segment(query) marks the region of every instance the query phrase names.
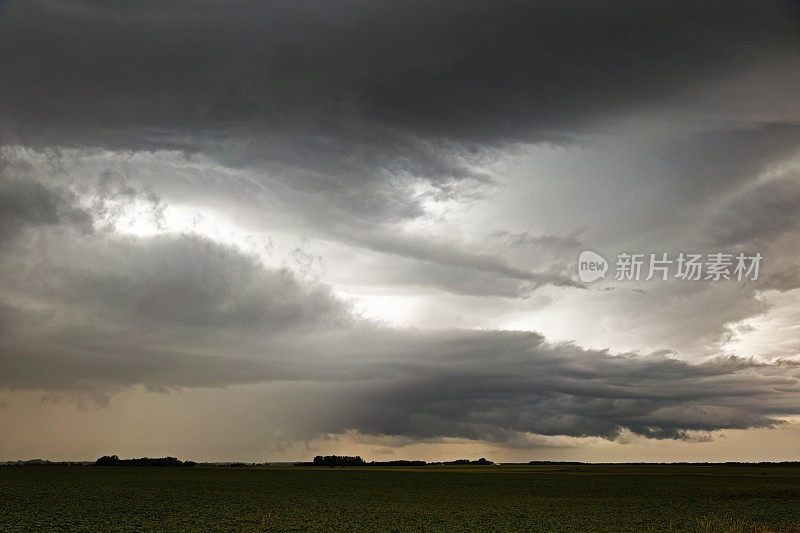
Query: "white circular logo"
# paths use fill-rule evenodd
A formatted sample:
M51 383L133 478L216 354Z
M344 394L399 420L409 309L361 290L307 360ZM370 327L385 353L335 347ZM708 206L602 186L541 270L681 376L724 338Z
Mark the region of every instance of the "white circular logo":
M578 271L579 277L582 282L588 283L604 277L608 269L608 262L600 255L592 251L586 250L581 253L578 260Z

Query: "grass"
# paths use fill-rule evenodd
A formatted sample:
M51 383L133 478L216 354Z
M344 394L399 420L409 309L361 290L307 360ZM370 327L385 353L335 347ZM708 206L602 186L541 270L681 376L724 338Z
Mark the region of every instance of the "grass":
M650 466L541 466L380 468L284 468L0 467L0 531L57 530L61 531L202 530L264 530L297 531L341 529L355 531L605 531L800 532L800 469L792 467Z

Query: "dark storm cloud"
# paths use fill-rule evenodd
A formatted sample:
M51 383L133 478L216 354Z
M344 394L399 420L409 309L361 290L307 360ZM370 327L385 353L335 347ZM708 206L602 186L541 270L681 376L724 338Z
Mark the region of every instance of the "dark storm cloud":
M86 239L62 232L42 235L31 245L35 250L48 249L43 253L23 254L20 250L1 261L7 270L2 277L3 285L27 292L30 297L41 298L75 313L83 313L99 322L110 319L122 324L167 327L257 327L260 332L284 332L294 329L342 325L349 309L322 286L303 286L290 271L264 268L256 259L227 246L194 236L155 237L145 238L108 236ZM26 270L17 270L20 256L25 260Z
M350 321L349 305L336 298L326 286L303 284L290 270L265 267L259 259L234 247L192 234L158 234L148 237L118 234L113 229L115 218L121 216L114 207L117 200L127 201L143 199L145 208L137 216L157 219L163 208L159 197L116 183L108 183L96 190L88 207L81 207L77 198L70 193L31 177L22 180L16 176L27 173L5 170L0 175L0 225L4 236L0 256L0 292L22 296L22 302L38 302L42 332L51 324L68 326L72 319L128 327L167 328L257 328L261 334L292 331L297 329L341 327ZM26 304L18 308L4 307L13 316L23 316ZM24 232L27 239L12 240L13 235Z
M109 243L97 256L104 261L101 267L83 269L79 266L65 271L62 285L67 298L95 298L112 312L122 310L136 318L162 324L201 326L257 326L263 329L286 330L296 326L309 327L329 319L338 320L347 310L328 292L320 287L306 292L290 271L266 269L254 258L239 253L236 249L195 237L154 238Z
M420 332L382 328L359 319L324 285L299 281L290 271L264 267L256 258L232 247L191 235L122 236L112 231L85 231L58 214L77 212L104 219L110 216L105 202L121 197L149 198L145 193L110 183L89 210L79 210L77 199L48 184L32 180L2 182L16 232L26 232L26 240L9 244L1 257L0 388L77 392L99 398L139 384L152 390L290 381L326 384L327 391L308 414L309 434L355 430L368 434L423 438L460 437L505 442L517 439L521 433L615 438L625 429L650 438L683 438L691 431L773 426L784 416L799 414L794 400L800 388L797 364L790 361L763 363L741 358L723 358L704 363L683 362L663 355L619 355L548 342L538 334L491 331L469 332ZM475 283L471 293L492 292L478 286L483 279L496 292L506 279L512 296L519 282L539 280L487 254L467 254L442 242L414 243L384 235L384 241L370 245L383 251L436 263L443 267L441 284L453 287L459 282L452 274L464 265L488 277L462 276L461 283ZM757 185L739 201L755 203L750 215L761 212L762 199L792 198L785 189L793 182L789 177ZM524 246L575 246L574 238L535 237L525 234L495 236ZM147 208L157 213L160 202L152 198ZM298 413L308 406L299 401Z
M775 426L782 416L797 415L796 395L800 392L800 369L794 361L766 363L731 357L695 364L660 355L614 355L604 351L584 350L570 344L551 344L535 333L493 332L455 332L421 333L362 328L358 332L336 336L336 343L302 342L273 346L257 355L243 356L248 344L231 338L223 353L192 353L158 346L151 338L119 335L69 343L28 339L24 344L2 343L2 386L6 388L88 392L102 395L137 385L160 391L184 387L211 387L279 381L327 384L315 393L315 402L295 402L296 415L307 420L306 436L355 430L364 434L423 439L454 437L504 442L519 438L520 433L616 438L624 429L649 438L687 438L688 432Z
M14 244L2 258L0 342L0 388L75 392L101 397L139 384L153 391L185 387L212 387L280 381L327 382L328 391L308 415L310 433L358 430L363 433L421 438L457 437L506 441L527 433L614 438L624 429L652 438L680 438L688 431L772 426L780 416L799 414L794 399L800 390L797 364L788 361L765 364L735 357L694 364L662 356L621 355L581 349L571 344L551 344L535 333L498 332L419 332L378 327L353 316L347 304L334 297L326 286L299 281L289 271L266 268L253 257L230 247L195 236L124 237L113 233L83 233L70 226L42 225L29 217L27 241ZM300 401L298 412L308 407Z
M619 355L548 342L539 334L492 331L420 332L379 327L353 316L349 307L321 284L300 281L288 271L267 268L242 251L196 236L125 237L112 232L83 232L69 224L42 224L41 217L17 216L28 235L24 242L12 243L2 257L0 284L0 388L88 394L97 399L138 384L152 390L290 381L327 384L321 400L308 414L309 434L355 429L363 433L418 438L460 437L504 441L518 439L520 433L615 438L624 429L652 438L682 438L690 431L773 426L783 416L799 414L794 399L800 388L797 363L789 361L763 363L741 358L725 358L695 364L659 355ZM499 264L477 257L477 266L495 272ZM434 254L446 264L453 252L445 247ZM51 198L54 193L44 184L33 197ZM28 189L14 193L27 199ZM310 407L300 401L298 412ZM25 205L16 196L13 205Z
M79 227L86 231L91 231L91 216L81 209L74 206L69 194L65 191L51 189L37 182L6 177L0 167L0 247L16 237L18 232L28 226L65 224Z
M157 389L191 386L221 386L314 376L318 379L339 379L342 373L332 362L309 361L298 341L349 329L354 321L349 304L334 296L326 285L301 282L291 271L264 267L256 258L229 246L193 235L136 237L107 233L82 233L69 226L39 227L30 223L25 241L11 244L0 258L0 388L93 391L102 395L138 384Z
M57 209L57 199L41 184L23 181L13 181L3 180L0 184L0 238L4 241L12 237L22 227L29 224L57 224L59 220Z
M760 362L736 357L693 363L658 355L617 354L548 342L539 334L496 331L420 331L383 328L360 318L326 284L304 281L286 269L269 268L240 249L196 235L123 236L113 225L132 205L157 224L169 200L193 207L218 206L229 217L282 223L281 231L315 235L383 258L375 284L415 285L465 295L520 297L543 285L576 286L564 271L584 244L570 226L564 236L523 232L515 225L464 228L465 242L453 235L408 231L402 224L422 218L430 201L466 205L497 182L487 167L513 153L517 142L585 143L599 151L551 175L534 163L518 192L523 202L540 194L570 220L611 212L610 232L648 234L602 197L623 208L645 198L655 207L641 218L676 223L676 209L709 203L707 239L734 246L775 241L798 229L798 191L794 174L745 185L778 159L789 157L800 140L789 89L773 82L792 77L800 38L797 8L789 2L332 2L23 0L0 4L0 144L46 147L0 161L0 388L108 393L139 385L153 390L291 381L320 385L315 406L295 395L288 400L312 433L348 431L419 438L459 437L509 442L524 433L615 438L625 429L650 438L682 438L690 431L773 426L782 416L799 415L800 372L795 361ZM626 312L599 307L593 319L627 330L652 328L706 342L710 332L763 310L750 286L735 298L718 289L683 287L617 302ZM668 124L667 141L630 147L630 138L586 141L609 123L640 111L643 122L661 113L687 120L702 107L701 126ZM607 180L590 171L602 157L637 160ZM797 263L792 256L775 275L788 287ZM774 65L780 76L762 79L747 73ZM740 75L746 79L734 95L722 81ZM85 164L87 147L111 148ZM474 245L483 231L496 233L484 249ZM548 196L547 186L563 181L569 186ZM651 164L670 168L670 175L649 171ZM498 204L494 213L500 219L510 204ZM77 150L48 150L57 145L77 146ZM684 297L705 291L705 301ZM787 111L777 124L774 108Z
M233 183L222 192L285 211L285 219L313 234L409 259L412 264L395 278L462 294L525 295L543 283L570 284L551 264L536 274L499 260L487 270L487 259L460 249L445 260L424 242L403 244L384 237L396 224L423 217L427 199L449 199L467 204L494 181L482 168L518 141L577 142L603 124L639 110L655 108L685 117L695 113L693 91L713 91L714 99L702 105L707 128L728 127L728 122L762 122L763 97L778 105L789 96L769 79L749 79L745 98L724 92L723 80L732 75L796 58L800 20L792 3L596 2L251 2L176 1L139 3L37 0L8 3L0 20L0 132L30 146L59 144L141 150L168 148L211 155L228 166L256 169L251 184ZM699 133L663 157L678 176L678 201L699 198L745 176L769 158L783 156L799 138L793 125L764 126L763 134ZM218 194L208 182L191 183L191 197ZM167 172L155 179L165 184L176 179ZM485 277L500 272L497 288ZM432 186L423 194L417 189L420 182ZM795 119L787 105L786 122Z
M426 140L405 132L358 123L330 131L311 125L315 132L285 131L278 126L278 133L254 133L245 129L227 132L232 138L245 137L247 142L223 143L221 148L209 142L202 143L201 148L231 166L250 165L258 170L258 181L297 212L306 223L331 230L349 231L354 227L362 231L375 225L405 221L423 215L425 200L465 199L493 180L476 165L493 154L477 148L471 150L449 142ZM414 187L422 183L429 184L431 191L419 193Z
M476 332L432 335L406 352L403 360L386 362L384 374L355 395L355 401L334 415L332 431L353 428L368 434L402 435L416 438L457 437L503 441L516 431L548 435L595 436L614 439L623 428L651 438L683 438L686 432L770 426L779 423L774 417L798 412L792 398L800 388L800 366L790 360L767 364L741 358L725 358L694 364L661 355L614 355L604 351L584 350L570 344L550 344L537 334L504 332Z
M210 132L245 125L250 133L281 131L342 131L342 124L388 123L418 135L495 142L504 139L560 138L582 124L693 85L712 81L715 75L792 52L797 44L797 13L791 3L717 2L575 2L258 2L59 2L42 0L11 3L3 11L0 54L3 111L32 137L91 138L91 143L128 145L164 134ZM121 130L129 130L126 138L114 137Z

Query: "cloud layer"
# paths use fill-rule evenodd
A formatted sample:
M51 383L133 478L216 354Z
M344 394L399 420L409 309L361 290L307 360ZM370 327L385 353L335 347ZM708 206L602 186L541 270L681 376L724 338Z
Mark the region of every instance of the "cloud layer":
M202 1L118 2L27 0L0 4L0 390L89 395L102 404L121 391L141 387L157 392L250 385L278 391L293 417L281 430L303 439L350 432L416 441L456 438L510 444L545 436L684 439L719 430L775 427L800 414L796 399L800 382L791 318L800 281L797 241L800 235L800 99L798 8L791 2L374 2ZM603 252L762 252L762 276L751 282L577 282L574 260L583 248ZM740 354L733 346L758 347L762 337L773 347Z
M586 350L569 343L550 343L537 333L393 330L355 316L347 304L317 282L301 281L288 270L267 268L254 257L197 235L136 237L83 229L87 213L69 202L76 200L36 182L10 182L4 193L15 210L6 213L6 227L15 228L21 238L8 244L3 260L2 387L91 392L99 397L137 384L155 390L282 381L313 381L332 384L331 409L319 405L306 415L317 433L340 433L355 429L365 434L424 439L452 437L504 442L523 434L616 437L624 430L652 438L682 438L691 432L779 425L781 416L800 414L793 399L800 390L800 367L790 359L766 363L732 356L695 364L663 354L643 355Z

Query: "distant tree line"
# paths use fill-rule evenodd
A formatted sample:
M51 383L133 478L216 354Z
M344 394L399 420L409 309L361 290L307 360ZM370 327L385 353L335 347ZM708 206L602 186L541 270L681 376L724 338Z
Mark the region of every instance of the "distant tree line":
M86 466L94 464L93 462L85 461L54 461L39 459L9 461L0 463L3 466Z
M748 466L755 467L800 467L800 461L788 461L774 462L770 461L750 462L740 462L736 461L722 462L603 462L591 463L576 461L548 461L534 460L527 463L529 465L568 465L603 466L708 466L723 467L727 466L732 467ZM508 465L525 464L523 463L501 463Z
M402 460L365 462L360 456L339 456L335 455L323 456L318 455L310 462L298 462L293 466L323 466L334 467L357 466L412 466L439 465L493 465L493 462L483 458L477 460L461 459L453 461L431 463L421 460Z
M477 460L460 459L452 461L447 461L439 463L432 463L432 464L455 465L492 465L495 463L484 458L481 458Z
M588 464L577 461L540 461L534 460L527 463L530 465L577 465Z
M368 464L370 466L425 466L427 463L421 460L393 460L391 461L373 461Z
M194 466L198 463L191 461L182 461L174 457L150 458L120 459L116 454L111 456L103 456L95 461L95 466L184 466Z
M296 463L296 466L327 466L332 467L355 466L363 466L367 463L359 456L339 456L335 455L323 456L318 456L314 457L313 462Z
M193 461L181 461L173 457L153 458L121 459L116 455L102 457L94 461L53 461L42 459L7 461L0 462L0 466L146 466L193 466L216 467L247 467L270 466L270 463L219 462L197 463ZM422 460L364 461L360 456L316 456L313 461L294 463L294 466L408 466L461 465L491 465L496 464L483 458L477 460L461 459L450 461L428 463ZM800 461L722 462L613 462L591 463L576 461L550 461L534 460L527 463L500 463L507 465L543 465L566 466L578 465L599 466L627 465L632 466L718 466L783 467L800 467Z

